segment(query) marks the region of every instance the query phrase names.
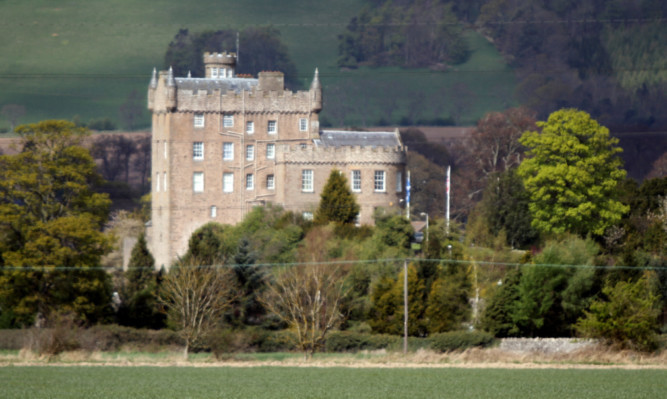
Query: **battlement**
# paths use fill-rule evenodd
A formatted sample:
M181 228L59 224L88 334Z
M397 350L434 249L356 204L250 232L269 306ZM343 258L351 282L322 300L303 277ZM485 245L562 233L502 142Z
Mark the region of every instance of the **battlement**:
M236 53L231 52L213 53L205 52L203 56L203 60L205 65L235 65L237 57Z
M342 164L351 165L374 164L397 164L402 165L406 163L406 156L405 149L400 146L393 147L375 146L350 146L328 147L318 147L312 144L304 146L296 145L297 146L285 144L277 147L276 156L277 163L318 164Z

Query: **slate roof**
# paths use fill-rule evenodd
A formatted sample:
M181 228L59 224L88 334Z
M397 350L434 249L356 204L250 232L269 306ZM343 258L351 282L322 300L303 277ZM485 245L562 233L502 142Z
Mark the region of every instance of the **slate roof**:
M398 147L402 146L398 132L380 132L358 131L325 131L320 131L320 138L314 140L316 146L321 147L359 146L366 147Z
M182 90L203 91L211 92L215 90L220 90L223 92L229 91L240 92L244 90L249 90L258 85L258 79L246 78L223 78L219 79L205 78L175 78L177 88Z

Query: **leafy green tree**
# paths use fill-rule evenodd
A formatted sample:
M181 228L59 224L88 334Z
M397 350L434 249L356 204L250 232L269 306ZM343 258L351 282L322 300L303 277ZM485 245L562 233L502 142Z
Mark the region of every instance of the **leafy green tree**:
M598 292L601 285L601 279L591 268L583 267L579 268L573 267L579 265L586 266L595 264L595 257L598 252L597 245L590 239L583 240L577 237L568 237L561 241L550 241L534 259L535 264L523 267L520 281L517 288L519 298L509 306L514 327L511 333L523 336L569 336L572 332L572 324L579 318Z
M233 253L235 244L228 244L225 239L226 227L218 223L212 222L204 225L193 232L189 240L187 253L183 256L182 261L187 262L195 260L199 264L208 266L225 263Z
M657 306L659 299L650 286L650 279L645 275L635 282L623 281L604 287L603 293L607 300L597 300L591 304L590 309L578 322L576 327L580 334L587 337L603 339L608 344L622 348L645 350L652 350L656 348L659 310Z
M551 114L546 122L538 122L541 132L526 132L519 141L528 148L528 157L519 166L518 171L530 196L529 208L533 217L532 225L540 231L547 233L557 233L570 232L584 236L588 234L602 236L606 229L619 221L628 208L614 197L616 186L625 176L621 160L616 155L623 150L616 146L618 140L609 136L609 130L600 125L586 113L572 109L564 109Z
M16 130L22 137L22 149L18 154L0 156L0 233L0 308L15 315L15 325L28 325L34 322L36 316L48 318L53 309L75 313L83 322L92 323L105 319L110 311L111 290L109 277L105 271L98 269L101 257L110 250L110 241L100 230L107 219L110 202L107 195L94 192L101 181L90 153L81 144L88 131L66 121L49 120L34 124L19 126Z
M325 224L329 222L333 222L339 224L353 224L359 212L360 208L355 199L354 195L350 189L347 179L340 171L333 169L321 194L321 199L315 215L315 223L320 224Z

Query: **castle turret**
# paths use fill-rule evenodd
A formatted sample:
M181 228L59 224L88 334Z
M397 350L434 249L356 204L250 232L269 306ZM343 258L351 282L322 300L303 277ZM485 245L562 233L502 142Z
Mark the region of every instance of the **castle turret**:
M229 53L225 52L221 53L213 53L205 52L203 58L205 69L205 77L215 79L230 78L235 76L235 68L237 57L236 53Z
M310 94L312 98L313 102L313 107L312 111L317 112L321 111L322 107L322 89L321 84L319 80L319 73L317 68L316 68L313 80L310 87Z

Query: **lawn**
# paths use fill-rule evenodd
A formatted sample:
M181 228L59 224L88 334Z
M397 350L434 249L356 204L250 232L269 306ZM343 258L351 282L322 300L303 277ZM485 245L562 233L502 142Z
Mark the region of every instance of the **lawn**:
M462 124L471 124L488 110L500 110L513 104L514 76L494 47L477 33L469 32L468 39L473 52L469 61L446 71L408 70L397 68L362 68L342 72L336 65L338 44L337 35L343 32L350 19L365 4L364 0L251 0L243 1L221 0L156 0L149 2L137 0L108 0L104 1L64 0L56 2L48 0L5 0L0 3L0 36L0 105L15 104L25 106L27 113L18 123L36 122L43 119L58 118L70 119L78 114L83 122L107 117L118 122L118 110L134 89L143 99L153 67L164 68L163 59L168 44L181 27L196 31L223 29L272 24L279 30L304 84L310 83L315 67L320 68L327 103L322 116L332 124L360 125L373 124L382 117L392 124L404 118L417 120L453 116ZM0 116L0 128L8 128L8 122ZM146 111L143 118L143 127L148 127L149 119Z
M3 398L176 398L435 398L439 397L468 398L662 398L667 388L667 370L620 370L616 369L594 370L542 369L538 370L431 368L398 369L384 368L256 367L252 368L232 367L90 367L73 366L67 367L50 366L28 367L7 366L0 368Z

